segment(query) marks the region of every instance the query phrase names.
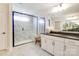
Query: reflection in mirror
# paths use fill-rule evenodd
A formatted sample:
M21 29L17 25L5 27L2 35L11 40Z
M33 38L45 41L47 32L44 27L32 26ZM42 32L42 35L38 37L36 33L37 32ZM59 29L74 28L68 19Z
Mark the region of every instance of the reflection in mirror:
M72 31L79 32L79 20L74 21L76 20L72 20L65 22L63 25L63 31Z

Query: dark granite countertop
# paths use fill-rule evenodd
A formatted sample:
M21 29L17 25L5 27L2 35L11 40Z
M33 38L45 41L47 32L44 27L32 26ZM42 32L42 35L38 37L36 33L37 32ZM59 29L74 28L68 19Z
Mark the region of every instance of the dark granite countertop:
M79 40L79 34L78 33L76 34L69 33L67 32L68 33L62 32L54 32L52 33L41 33L41 34L53 36L58 37L70 39L77 40Z

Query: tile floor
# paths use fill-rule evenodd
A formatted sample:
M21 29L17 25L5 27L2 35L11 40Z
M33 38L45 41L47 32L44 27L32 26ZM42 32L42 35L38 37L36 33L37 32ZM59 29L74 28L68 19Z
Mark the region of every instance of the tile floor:
M33 41L32 43L30 43L23 45L15 47L14 47L12 52L7 54L7 56L51 56L51 55L47 53L47 52L42 50L39 46L35 45Z

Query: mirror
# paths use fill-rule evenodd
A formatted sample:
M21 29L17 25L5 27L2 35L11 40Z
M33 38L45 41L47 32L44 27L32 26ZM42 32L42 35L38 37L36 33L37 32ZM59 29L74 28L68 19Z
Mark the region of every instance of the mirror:
M55 21L54 24L55 30L60 31L68 31L75 32L79 32L79 20L73 19L75 20L67 20L59 21Z
M79 32L79 20L68 20L64 22L63 25L63 31L70 31Z

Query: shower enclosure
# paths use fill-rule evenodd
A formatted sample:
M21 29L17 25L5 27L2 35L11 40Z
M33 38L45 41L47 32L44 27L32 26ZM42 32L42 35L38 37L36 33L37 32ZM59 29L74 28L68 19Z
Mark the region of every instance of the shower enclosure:
M23 44L33 41L34 41L35 36L39 33L44 33L45 31L45 19L44 18L40 18L38 21L38 17L32 15L21 13L14 11L13 11L12 15L13 15L12 19L13 17L13 46L17 46Z

